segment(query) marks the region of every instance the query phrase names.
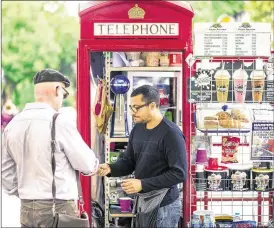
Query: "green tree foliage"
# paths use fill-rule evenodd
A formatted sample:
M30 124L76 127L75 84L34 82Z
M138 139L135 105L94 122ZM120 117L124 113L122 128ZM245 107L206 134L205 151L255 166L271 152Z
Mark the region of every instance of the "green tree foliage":
M273 34L274 28L274 1L248 1L246 4L246 11L249 12L251 19L252 22L266 22L271 23L272 30L272 34ZM272 51L274 47L274 41L272 41Z
M256 22L256 21L261 22L271 22L273 26L274 16L274 1L247 1L246 5L246 9L249 13L251 17L251 21Z
M195 13L195 16L193 20L195 24L195 22L216 22L219 16L224 15L234 16L236 14L243 11L244 9L244 1L232 1L226 0L228 1L189 1L193 8Z
M2 6L2 66L4 70L8 88L7 92L11 94L15 104L22 108L26 102L30 102L34 100L33 93L32 79L36 72L46 68L52 68L60 71L72 79L73 83L73 87L75 87L75 73L73 67L76 60L76 53L77 43L79 36L79 25L77 17L68 16L63 2L19 1L3 1ZM50 8L55 10L46 10ZM74 100L72 97L70 103Z

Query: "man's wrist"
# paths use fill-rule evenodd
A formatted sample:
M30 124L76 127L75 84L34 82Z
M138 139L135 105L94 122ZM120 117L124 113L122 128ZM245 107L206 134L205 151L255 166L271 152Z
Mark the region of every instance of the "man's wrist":
M111 177L111 168L110 164L106 163L107 164L109 169L109 173L105 176L110 177Z

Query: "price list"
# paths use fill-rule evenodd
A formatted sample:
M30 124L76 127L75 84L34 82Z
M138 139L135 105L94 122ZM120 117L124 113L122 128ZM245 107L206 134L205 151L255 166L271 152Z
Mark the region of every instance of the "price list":
M238 28L241 27L239 23L225 24L226 27L212 28L206 23L196 23L200 26L196 26L196 32L194 28L195 39L195 43L194 50L195 56L269 56L271 52L271 28L268 29L267 23L261 23L265 26L259 27L258 23L254 23L252 27L248 29L244 28Z

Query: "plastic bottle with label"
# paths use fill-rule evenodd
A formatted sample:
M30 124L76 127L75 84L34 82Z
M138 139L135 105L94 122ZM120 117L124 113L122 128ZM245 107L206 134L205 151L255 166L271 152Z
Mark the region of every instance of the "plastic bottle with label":
M212 219L210 215L208 214L206 214L204 218L204 228L214 228L214 224Z
M191 222L191 228L201 228L202 226L200 218L200 216L195 214L194 213L193 218Z
M240 213L235 213L233 217L233 222L240 221L241 220Z

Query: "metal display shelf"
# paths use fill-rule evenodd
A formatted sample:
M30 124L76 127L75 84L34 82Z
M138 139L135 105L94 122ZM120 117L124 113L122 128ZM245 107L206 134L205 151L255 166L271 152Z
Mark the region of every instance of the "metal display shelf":
M111 142L128 142L128 138L122 138L116 137L118 138L113 137L111 138L106 138L106 141Z
M182 66L172 66L168 67L110 67L110 71L152 71L169 72L181 72L182 70Z
M126 217L132 218L130 217L134 217L136 216L132 213L128 212L122 212L118 210L120 209L112 209L112 207L109 211L109 216L113 218Z
M118 177L116 178L112 177L108 178L106 176L104 179L105 199L105 222L104 226L106 227L110 227L111 221L114 222L115 227L118 227L118 222L119 218L123 217L124 218L129 218L134 217L134 214L130 213L121 212L119 209L115 208L110 208L111 203L112 205L111 196L111 188L118 188L114 186L111 186L111 182L116 179L120 179ZM146 68L142 67L143 68L137 67L129 67L115 68L111 67L111 57L110 52L106 52L105 60L105 64L107 88L107 96L110 101L110 88L109 86L111 78L111 71L136 71L136 69L146 71L150 71ZM117 143L122 142L127 143L129 138L125 137L111 137L110 132L110 123L107 128L107 131L105 137L105 161L106 163L110 163L110 154L111 150L110 147L110 143Z
M250 169L248 169L251 177L246 179L249 183L246 190L238 191L232 190L231 185L231 173L229 178L223 178L221 183L226 183L219 189L208 191L209 178L205 175L205 179L198 185L202 178L196 179L195 164L196 147L201 144L198 139L197 146L194 139L190 156L190 180L191 184L189 190L190 206L188 209L191 216L196 211L201 211L208 210L218 215L223 215L228 214L232 216L236 213L240 213L241 220L248 220L255 221L258 227L268 227L268 222L273 216L274 207L273 200L274 191L272 187L263 191L253 190L254 178ZM205 129L202 123L205 116L216 116L217 110L222 110L223 103L219 103L212 99L198 101L190 105L189 112L189 127L192 137L208 137L211 139L209 147L207 149L207 156L217 158L221 166L222 148L222 143L216 137L229 136L236 136L242 140L237 149L237 162L239 166L253 163L252 156L252 123L254 123L254 114L253 110L261 111L269 108L269 101L266 100L265 91L262 102L252 102L248 101L244 103L238 103L233 99L228 102L228 109L235 108L240 110L245 114L249 121L244 123L242 128L231 128ZM233 65L234 61L251 62L249 72L255 71L255 60L251 60L244 58L227 59L221 58L212 58L210 63L213 69L217 69L219 62ZM200 68L198 64L202 59L193 56L194 65L190 67L190 75L195 75ZM209 92L215 90L211 83L209 88L203 87L200 88L201 95L205 91ZM234 94L233 80L229 80L232 90L228 90L230 91L232 99ZM273 173L270 177L270 181L273 181ZM237 69L232 69L231 76ZM189 86L191 95L191 89L196 87ZM187 222L191 223L190 218ZM218 63L215 67L214 63ZM249 85L252 82L248 81ZM200 109L199 114L197 111Z

